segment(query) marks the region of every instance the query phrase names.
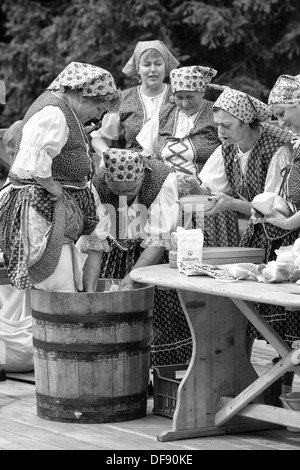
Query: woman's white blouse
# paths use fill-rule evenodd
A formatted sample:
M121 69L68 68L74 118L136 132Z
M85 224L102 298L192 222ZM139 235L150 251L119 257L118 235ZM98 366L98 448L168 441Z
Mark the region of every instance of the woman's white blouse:
M22 138L17 156L11 168L11 172L23 179L28 179L36 177L43 178L47 178L51 176L52 159L59 155L69 136L69 130L65 116L61 110L56 106L49 105L44 107L43 109L32 116L23 127Z
M203 186L208 187L214 191L221 192L230 192L231 188L226 175L224 160L222 154L222 144L216 148L200 172L199 177L202 182ZM288 146L284 144L276 151L271 160L267 174L264 191L273 192L279 192L280 186L282 181L281 170L287 166L291 160L291 152ZM242 173L244 174L247 163L251 150L244 153L241 150L237 157L239 159Z
M179 210L176 173L170 173L166 179L159 193L149 209L141 205L138 196L128 208L126 201L126 197L120 197L119 212L119 226L123 228L122 233L118 235L111 233L112 222L111 218L112 214L100 201L97 191L93 187L93 192L99 218L99 222L96 228L92 234L88 236L82 236L77 246L84 252L89 249L108 251L107 238L116 239L126 239L133 240L142 239L142 246L145 248L149 246L164 247L170 250L170 243L171 233L176 230L179 218ZM146 221L143 226L141 215L144 213Z

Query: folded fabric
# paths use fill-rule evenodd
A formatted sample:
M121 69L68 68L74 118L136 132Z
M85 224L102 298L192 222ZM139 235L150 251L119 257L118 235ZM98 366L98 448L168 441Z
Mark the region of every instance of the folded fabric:
M279 195L275 193L269 192L266 192L259 194L253 198L252 203L251 202L253 208L262 214L266 216L270 216L277 212L287 217L289 216L290 210L288 205L284 199Z

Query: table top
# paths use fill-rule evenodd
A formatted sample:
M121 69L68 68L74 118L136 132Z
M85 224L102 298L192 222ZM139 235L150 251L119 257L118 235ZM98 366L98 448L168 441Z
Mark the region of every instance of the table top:
M300 285L292 282L276 283L263 283L253 280L244 280L231 282L219 280L208 276L187 276L179 272L174 268L170 268L168 264L163 265L158 265L150 266L134 269L130 274L131 278L135 281L159 286L169 288L194 291L212 295L234 298L254 302L258 302L276 305L280 305L285 307L300 310Z

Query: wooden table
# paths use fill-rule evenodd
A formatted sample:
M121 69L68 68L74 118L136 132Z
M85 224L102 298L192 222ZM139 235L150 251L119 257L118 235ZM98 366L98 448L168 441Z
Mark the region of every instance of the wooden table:
M187 438L240 432L286 426L300 427L300 413L270 405L265 404L262 392L288 371L293 370L299 374L300 349L292 350L253 308L253 302L258 302L283 306L290 310L300 310L300 285L293 283L284 283L268 284L245 280L230 283L205 276L188 277L167 265L157 265L135 269L130 273L133 280L144 283L153 284L163 288L177 289L193 337L193 351L189 366L178 388L176 408L172 423L172 428L158 435L158 441L168 441ZM283 359L276 364L259 378L254 370L246 353L245 342L248 319L257 328Z

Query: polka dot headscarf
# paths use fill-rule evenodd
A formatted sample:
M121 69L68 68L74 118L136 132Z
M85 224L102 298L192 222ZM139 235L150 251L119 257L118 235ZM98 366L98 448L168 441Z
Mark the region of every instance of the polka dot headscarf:
M207 85L213 77L217 75L217 71L209 67L195 66L188 66L177 69L170 71L170 79L172 91L174 93L178 91L192 91L205 92Z
M95 97L110 94L114 94L117 90L114 80L111 74L106 70L96 66L88 64L76 62L71 62L56 78L47 89L54 90L58 90L62 87L67 87L77 92L81 95L87 97Z
M243 92L233 89L226 87L215 102L214 105L214 109L219 108L229 113L239 119L246 124L249 124L256 120L261 121L265 121L271 119L272 114L267 105L259 100Z
M144 161L143 157L140 153L130 150L124 149L110 148L103 153L104 162L105 170L108 180L121 182L126 181L133 181L141 177L144 173Z
M274 85L269 95L268 102L269 105L296 104L300 102L300 76L281 75L277 80Z

